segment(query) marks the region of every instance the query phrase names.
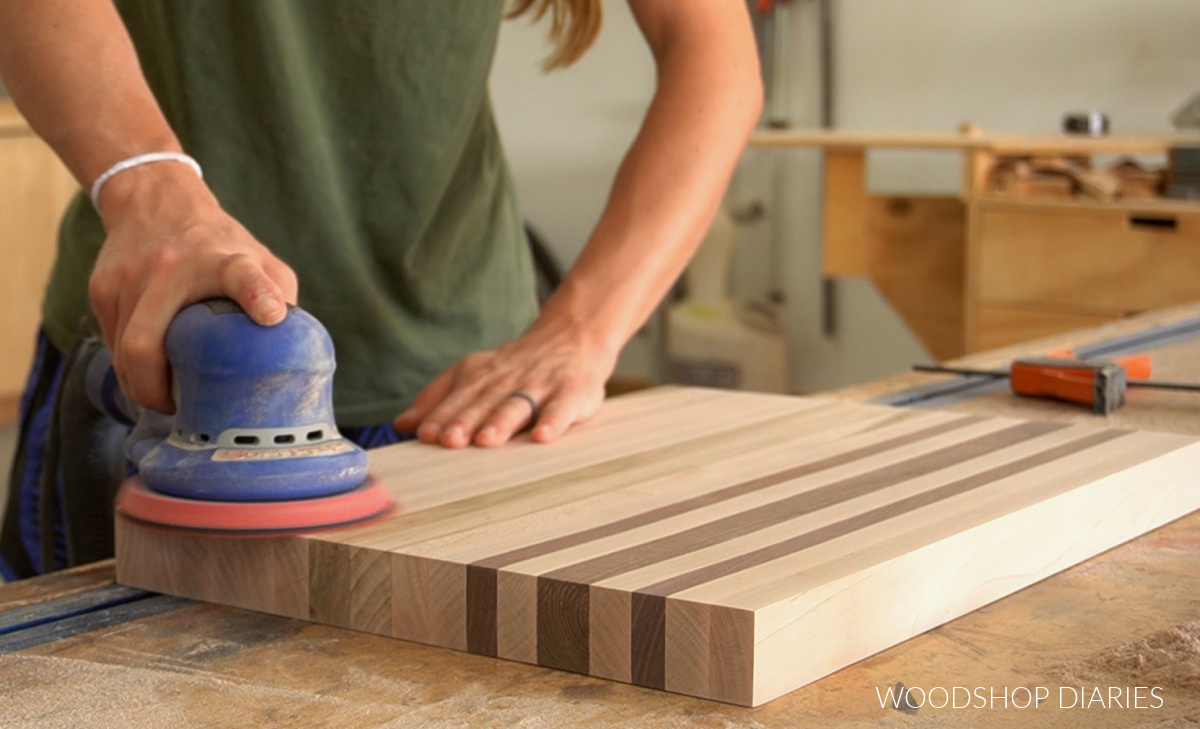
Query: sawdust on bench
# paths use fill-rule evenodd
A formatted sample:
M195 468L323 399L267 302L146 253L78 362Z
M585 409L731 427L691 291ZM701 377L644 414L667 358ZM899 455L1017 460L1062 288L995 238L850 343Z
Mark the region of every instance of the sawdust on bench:
M1105 649L1083 658L1058 664L1049 669L1050 674L1064 685L1094 684L1159 686L1169 690L1200 692L1200 621L1193 621L1164 629Z

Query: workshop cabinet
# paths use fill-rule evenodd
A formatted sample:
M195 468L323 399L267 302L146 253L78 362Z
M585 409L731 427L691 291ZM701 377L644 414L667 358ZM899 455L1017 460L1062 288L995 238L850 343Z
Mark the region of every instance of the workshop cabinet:
M977 234L976 349L986 349L1074 328L1085 327L1154 309L1200 300L1200 210L1191 204L1162 201L1098 204L1024 201L1014 204L987 201L980 204Z
M18 402L32 359L43 293L54 256L59 219L69 200L78 188L77 183L45 143L35 136L10 102L0 102L0 343L0 423L15 419Z
M1173 148L1198 144L1195 134L1036 135L987 133L971 124L955 132L824 130L765 130L754 133L749 144L760 147L815 147L822 150L822 275L827 283L845 277L868 277L935 359L942 360L1108 322L1148 310L1200 300L1200 201L1165 198L1160 191L1167 153ZM954 196L885 195L867 191L867 155L878 149L957 153L963 164L962 189Z

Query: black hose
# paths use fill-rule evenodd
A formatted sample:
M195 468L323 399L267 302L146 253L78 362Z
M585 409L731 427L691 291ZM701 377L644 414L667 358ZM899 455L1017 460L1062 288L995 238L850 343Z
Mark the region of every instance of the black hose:
M52 423L43 472L43 493L61 518L66 539L67 566L85 564L110 557L114 554L113 504L117 490L128 473L123 443L130 430L96 408L86 394L86 375L89 362L103 344L95 337L83 337L70 354L65 364ZM43 540L53 535L42 531Z

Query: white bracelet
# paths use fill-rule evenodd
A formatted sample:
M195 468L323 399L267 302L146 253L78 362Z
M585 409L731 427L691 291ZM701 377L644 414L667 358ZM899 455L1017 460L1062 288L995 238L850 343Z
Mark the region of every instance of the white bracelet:
M96 210L100 212L99 201L99 195L105 183L114 176L128 169L145 164L163 161L172 161L184 163L189 166L203 179L203 172L198 162L190 156L182 153L170 152L153 152L133 156L115 163L98 177L91 186L90 197Z

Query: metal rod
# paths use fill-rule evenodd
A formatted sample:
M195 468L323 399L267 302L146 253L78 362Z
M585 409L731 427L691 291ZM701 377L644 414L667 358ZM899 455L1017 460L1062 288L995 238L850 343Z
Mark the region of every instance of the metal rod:
M1153 381L1129 380L1126 384L1130 387L1140 387L1184 391L1191 391L1200 392L1200 383L1184 383L1165 381Z
M833 80L834 70L834 54L833 15L832 0L818 0L820 29L819 36L820 66L820 94L821 98L820 111L820 127L827 129L834 128L834 110L835 92Z
M968 376L983 376L993 378L1004 378L1009 376L1008 371L994 370L983 370L951 367L939 365L929 365L919 364L913 366L913 370L922 372L965 375Z
M773 129L787 129L791 126L788 108L791 96L789 92L788 56L790 45L790 4L785 1L774 4L772 11L772 40L768 124Z

